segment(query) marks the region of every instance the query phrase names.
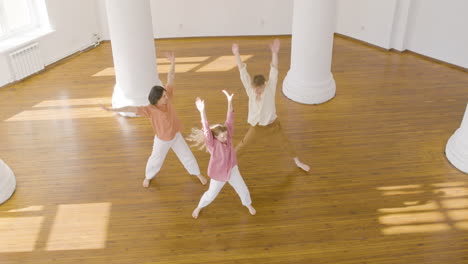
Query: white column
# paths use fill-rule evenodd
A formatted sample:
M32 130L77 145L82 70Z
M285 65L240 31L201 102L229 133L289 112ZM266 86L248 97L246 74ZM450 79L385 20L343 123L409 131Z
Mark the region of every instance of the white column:
M16 188L16 179L14 174L7 164L3 162L4 161L0 159L0 204L1 204L8 200L14 192Z
M450 138L446 146L445 152L448 160L458 169L463 172L468 173L468 104L461 125Z
M285 96L300 103L309 104L317 104L325 102L329 100L335 96L336 86L331 70L333 39L335 28L335 21L336 5L335 0L294 0L293 14L291 58L291 65L283 84L283 92Z
M106 3L110 37L114 63L116 82L112 98L112 107L148 105L148 93L154 85L161 85L158 75L156 63L156 58L151 15L150 0L107 0Z

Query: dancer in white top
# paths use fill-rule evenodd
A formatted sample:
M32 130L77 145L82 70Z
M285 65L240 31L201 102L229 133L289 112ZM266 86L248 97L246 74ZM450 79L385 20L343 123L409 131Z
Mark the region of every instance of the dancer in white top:
M305 171L309 171L310 167L300 161L293 147L290 143L288 138L284 133L276 114L275 98L278 75L278 54L280 47L280 40L276 39L269 45L272 53L272 58L270 66L269 78L267 82L263 75L255 75L252 80L247 70L247 65L242 62L239 51L239 47L236 43L232 45L232 51L235 56L240 73L240 77L249 98L248 115L248 122L250 125L249 129L241 142L236 147L236 153L239 155L247 145L249 145L260 140L268 140L268 142L276 142L286 148L297 166Z

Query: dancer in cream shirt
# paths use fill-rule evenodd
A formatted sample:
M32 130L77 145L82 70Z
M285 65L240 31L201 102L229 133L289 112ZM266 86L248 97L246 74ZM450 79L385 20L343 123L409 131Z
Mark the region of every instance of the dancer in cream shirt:
M278 54L280 46L280 39L275 39L270 45L270 49L272 53L272 59L270 66L269 78L267 82L263 75L255 75L252 80L247 70L247 65L242 62L239 51L239 47L236 43L232 45L232 51L235 56L240 73L240 77L249 98L248 117L249 129L241 142L236 147L236 152L239 156L245 147L259 140L267 140L270 142L276 142L286 148L291 157L297 166L305 171L309 171L310 167L300 161L293 147L284 133L276 114L275 98L278 75Z

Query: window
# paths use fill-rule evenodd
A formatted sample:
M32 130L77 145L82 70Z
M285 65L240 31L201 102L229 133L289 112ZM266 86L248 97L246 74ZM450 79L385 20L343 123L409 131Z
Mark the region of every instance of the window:
M8 38L29 31L37 29L41 26L41 19L44 15L40 12L45 9L41 7L40 2L44 0L0 0L0 40Z

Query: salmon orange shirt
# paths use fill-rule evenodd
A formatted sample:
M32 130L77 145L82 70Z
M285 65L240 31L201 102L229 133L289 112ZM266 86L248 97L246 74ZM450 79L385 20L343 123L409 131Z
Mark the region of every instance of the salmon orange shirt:
M137 107L137 114L143 116L150 118L151 123L154 131L156 135L160 140L169 141L173 139L177 132L181 131L182 127L181 123L177 116L174 108L172 102L174 89L172 85L165 87L168 98L167 104L162 106L151 105L139 107Z

